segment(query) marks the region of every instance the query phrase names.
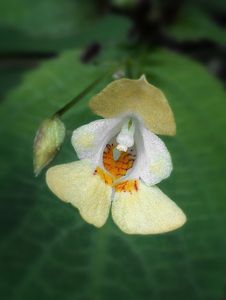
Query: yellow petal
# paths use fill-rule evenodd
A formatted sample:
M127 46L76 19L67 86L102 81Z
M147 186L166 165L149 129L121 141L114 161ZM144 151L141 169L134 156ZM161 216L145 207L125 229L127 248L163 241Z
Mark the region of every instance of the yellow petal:
M142 76L139 80L123 79L117 80L111 83L98 94L91 99L90 104L91 109L98 115L107 118L111 118L127 112L136 113L141 116L148 129L154 133L166 135L175 135L176 131L176 126L173 113L162 91L147 82L145 76Z
M78 208L81 215L85 221L97 227L103 226L107 219L111 203L111 194L112 190L110 186L104 183L100 176L94 175L94 170L88 161L84 160L71 163L54 166L47 171L46 178L47 185L54 194L62 200L70 203L74 206Z
M139 181L138 191L128 192L116 192L112 205L112 216L114 221L119 227L123 231L128 234L154 234L163 233L174 230L182 226L186 221L186 217L180 208L157 187L149 187Z

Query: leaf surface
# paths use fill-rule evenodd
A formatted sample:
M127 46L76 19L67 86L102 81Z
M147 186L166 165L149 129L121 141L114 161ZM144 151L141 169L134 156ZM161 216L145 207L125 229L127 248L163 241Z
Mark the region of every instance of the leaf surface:
M178 14L177 20L170 26L165 29L168 35L182 42L187 41L194 41L194 42L202 40L206 40L214 42L224 46L226 45L226 32L225 28L220 27L203 8L199 8L199 6L193 5L185 5Z
M1 160L0 178L2 186L1 191L1 226L0 267L4 280L0 281L1 299L44 299L99 299L103 300L120 299L158 300L167 299L209 299L213 300L225 298L225 273L226 269L225 258L226 249L225 230L226 223L225 216L225 145L224 131L225 125L226 94L221 84L215 79L201 66L190 60L163 50L157 50L150 54L141 71L146 74L149 81L164 91L175 113L178 131L177 137L164 139L172 155L174 166L173 175L159 187L176 202L185 212L188 218L187 224L179 230L171 233L153 236L128 236L119 231L110 219L104 227L99 230L85 223L81 218L75 208L60 201L49 191L45 183L44 175L37 179L32 174L32 147L34 135L41 121L47 117L77 94L105 71L103 66L83 65L78 62L79 53L72 51L67 52L59 58L46 63L37 70L26 75L23 83L18 89L11 93L1 106L0 116L1 120ZM65 144L54 164L73 161L76 157L70 142L71 130L96 118L87 108L88 97L62 118L68 130ZM103 81L90 96L105 86Z

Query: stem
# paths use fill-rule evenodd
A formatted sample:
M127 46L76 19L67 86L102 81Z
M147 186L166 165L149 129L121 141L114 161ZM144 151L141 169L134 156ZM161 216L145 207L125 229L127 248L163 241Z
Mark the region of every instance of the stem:
M94 81L88 86L79 94L72 99L71 101L66 104L55 113L54 113L53 117L57 116L61 116L66 112L78 102L89 92L104 78L106 74L105 74L98 78Z
M132 69L133 65L132 60L129 58L126 62L126 71L128 78L133 79L133 73L132 71L133 67Z

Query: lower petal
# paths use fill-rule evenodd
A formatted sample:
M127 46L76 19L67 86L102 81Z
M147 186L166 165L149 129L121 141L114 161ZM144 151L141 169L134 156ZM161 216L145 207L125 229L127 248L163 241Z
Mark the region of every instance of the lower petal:
M186 221L186 217L180 208L157 187L151 187L146 185L139 181L138 190L131 192L116 192L112 206L112 216L114 221L122 231L128 234L155 234L167 232L174 230L182 226Z
M58 197L65 202L70 202L74 206L78 208L81 215L85 221L97 227L103 226L107 219L111 203L111 196L112 188L108 185L104 183L100 176L94 175L94 167L86 160L78 161L71 163L54 166L47 171L46 177L46 181L51 191Z

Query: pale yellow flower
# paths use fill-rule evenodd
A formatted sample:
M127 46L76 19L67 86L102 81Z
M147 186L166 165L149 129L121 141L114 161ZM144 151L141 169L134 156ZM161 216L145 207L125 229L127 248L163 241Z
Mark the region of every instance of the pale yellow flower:
M139 80L121 79L110 84L90 101L90 106L93 111L104 118L80 127L73 132L72 139L72 144L80 160L75 162L52 167L47 172L46 180L49 187L60 199L77 207L82 217L89 223L97 227L103 226L107 219L111 208L113 220L123 232L130 234L154 234L167 232L178 228L186 222L186 217L180 208L155 185L169 176L172 170L172 163L170 155L164 143L156 134L174 135L176 131L175 121L170 107L163 93L158 89L147 82L143 75Z

